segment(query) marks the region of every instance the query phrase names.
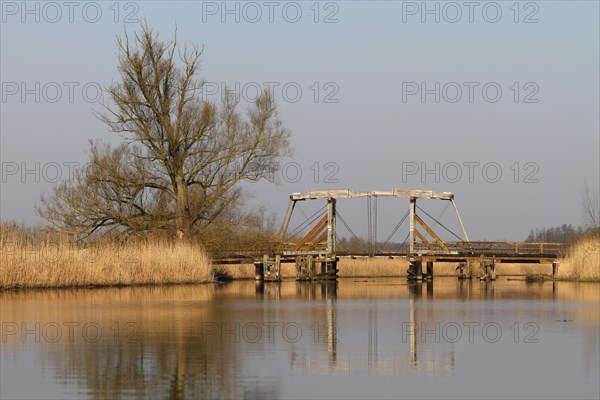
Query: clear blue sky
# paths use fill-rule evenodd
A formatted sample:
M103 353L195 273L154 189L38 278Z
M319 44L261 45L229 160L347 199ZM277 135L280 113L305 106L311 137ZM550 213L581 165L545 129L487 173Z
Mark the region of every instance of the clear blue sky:
M293 131L294 156L284 161L288 175L277 186L266 182L251 187L255 195L252 204L265 204L281 217L289 194L317 188L348 188L356 190L388 190L394 187L453 191L471 239L523 240L531 228L581 223L581 189L585 178L598 192L600 148L599 1L476 2L472 9L462 3L341 1L335 2L141 2L76 2L71 10L62 3L2 2L1 49L1 141L2 181L0 218L31 224L37 222L33 207L52 186L57 169L67 178L70 163L84 163L88 139L118 140L92 115L96 88L117 80L115 36L138 29L135 20L144 19L167 39L177 30L179 42L204 46L201 74L209 83L207 98L217 100L223 83L240 89L242 107L251 99L256 88L271 85L285 123ZM405 201L380 201L378 238L385 238L405 211ZM366 234L366 199L340 203L340 209L357 233ZM451 209L444 214L443 222L456 228ZM437 217L444 205L423 203ZM423 167L440 172L421 176Z

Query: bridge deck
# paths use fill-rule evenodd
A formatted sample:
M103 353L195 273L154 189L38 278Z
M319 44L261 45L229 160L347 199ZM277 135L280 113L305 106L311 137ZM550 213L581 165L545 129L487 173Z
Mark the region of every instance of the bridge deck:
M494 257L498 263L551 263L566 254L569 247L569 243L540 243L518 242L445 242L448 251L443 250L439 247L432 249L425 246L418 246L412 254L407 251L379 250L367 251L348 251L338 250L334 256L359 257L414 257L424 261L445 262L475 262L482 256L490 258ZM220 257L216 258L213 262L219 264L251 263L262 258L264 254L281 254L281 262L295 262L296 257L302 255L311 255L327 259L328 255L325 248L316 248L308 251L304 251L289 249L273 249L246 251L230 251Z

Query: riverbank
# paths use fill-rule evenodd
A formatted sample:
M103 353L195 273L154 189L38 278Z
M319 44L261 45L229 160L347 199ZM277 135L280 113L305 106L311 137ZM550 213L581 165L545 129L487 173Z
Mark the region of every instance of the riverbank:
M215 272L208 256L201 248L196 245L163 241L139 241L121 243L105 241L90 243L75 243L64 239L40 240L29 236L21 231L2 229L0 233L0 289L51 288L171 284L211 282L215 280Z
M180 284L213 282L219 279L254 279L254 264L232 265L213 265L207 253L199 246L180 242L131 240L122 243L106 241L90 243L75 243L65 239L43 239L28 236L26 232L4 228L0 230L0 289L53 288ZM587 281L600 281L600 237L585 238L574 245L569 255L561 260L556 279ZM361 257L355 258L341 257L338 266L340 278L405 277L409 261L404 257ZM551 265L497 264L497 276L550 275L552 271ZM457 263L435 263L434 276L456 276ZM295 279L295 267L292 263L282 265L282 278ZM478 270L476 265L473 272L477 276Z

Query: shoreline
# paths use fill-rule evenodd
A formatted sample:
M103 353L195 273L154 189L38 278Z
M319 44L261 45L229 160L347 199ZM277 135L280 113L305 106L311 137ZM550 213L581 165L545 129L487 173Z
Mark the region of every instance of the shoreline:
M77 285L51 286L22 286L0 287L0 293L33 291L37 292L71 290L96 290L121 288L152 287L164 287L187 286L215 284L224 284L237 281L247 281L260 282L248 276L202 281L160 282L135 283L99 284ZM544 274L505 274L507 275L498 274L496 280L510 281L532 283L557 282L588 283L600 283L600 279L596 278L569 278L565 277L559 278ZM407 278L405 274L397 275L366 275L338 276L338 280L363 279L368 279ZM456 278L458 281L457 275L442 274L438 275L434 274L434 278ZM544 280L537 282L535 281L529 282L525 279L528 276L542 277ZM284 276L280 282L296 282L295 277L291 276ZM298 281L304 283L323 283L332 281L320 280L313 281ZM466 281L472 281L476 282L480 280L478 275L474 275L471 279L466 279ZM416 283L426 283L427 280L413 282ZM276 282L269 281L264 283L271 284Z
M126 243L108 242L75 243L66 241L36 241L23 235L19 236L20 231L7 231L0 229L0 292L26 290L48 290L66 288L95 288L145 286L159 286L201 284L244 279L255 280L255 268L254 264L214 264L202 246L190 243L162 241L130 242ZM556 275L552 276L552 264L496 263L496 276L500 278L511 277L543 276L544 280L582 282L600 282L600 237L589 237L575 244L567 256L558 260ZM339 278L406 278L409 264L407 257L354 257L340 256L337 265ZM436 277L457 277L457 262L435 262L432 273ZM281 265L281 279L294 279L296 275L295 262ZM473 279L479 279L479 265L473 265Z

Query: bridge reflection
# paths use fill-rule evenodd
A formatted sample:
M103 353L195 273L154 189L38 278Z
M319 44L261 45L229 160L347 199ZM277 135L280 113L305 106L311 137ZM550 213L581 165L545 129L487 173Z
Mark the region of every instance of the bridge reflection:
M396 312L392 320L387 312L381 312L381 299L374 297L360 302L360 311L349 313L343 309L337 310L338 284L335 280L321 282L295 282L295 298L318 304L311 312L311 335L316 333L312 330L318 325L320 330L319 337L313 342L326 345L326 353L315 348L307 356L299 357L297 353L290 354L290 363L295 373L349 374L366 371L380 375L392 375L400 373L409 365L413 369L432 371L436 369L453 370L455 357L453 348L439 343L439 337L428 335L421 337L420 327L435 326L435 315L428 312L427 307L417 307L418 302L434 301L434 281L411 283L400 288L394 284L394 289L404 292L408 299L408 307L401 308L402 312ZM256 297L263 301L282 301L282 284L274 282L256 283ZM470 295L472 282L460 282L464 298ZM445 348L440 357L440 348ZM323 354L327 354L326 361Z

